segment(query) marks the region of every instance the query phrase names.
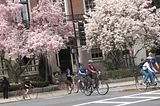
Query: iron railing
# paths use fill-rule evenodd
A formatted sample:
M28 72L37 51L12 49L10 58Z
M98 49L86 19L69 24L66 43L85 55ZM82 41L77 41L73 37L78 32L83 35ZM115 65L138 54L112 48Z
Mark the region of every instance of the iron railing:
M21 76L27 76L34 75L38 75L39 74L38 69L38 65L29 65L24 71ZM3 68L3 70L1 67L0 72L0 77L4 77L2 76L8 77L7 69L8 70L7 68ZM26 66L21 66L24 67Z

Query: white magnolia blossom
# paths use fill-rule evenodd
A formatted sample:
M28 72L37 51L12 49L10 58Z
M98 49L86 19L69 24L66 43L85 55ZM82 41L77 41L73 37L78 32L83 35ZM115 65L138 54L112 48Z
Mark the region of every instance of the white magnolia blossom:
M103 51L107 51L111 50L115 48L120 49L118 48L130 47L129 42L133 43L133 41L136 41L132 46L137 43L143 43L145 47L150 46L150 47L154 46L154 41L156 40L160 40L160 29L159 25L160 21L160 9L156 9L156 11L155 12L155 7L146 8L145 9L144 4L149 2L149 0L95 0L95 11L89 11L87 14L91 16L85 20L89 22L86 25L85 23L86 41L87 45L85 46L89 49L95 46L96 45L100 45L100 47ZM136 42L138 38L138 41L140 40L142 42ZM131 42L129 38L131 38Z

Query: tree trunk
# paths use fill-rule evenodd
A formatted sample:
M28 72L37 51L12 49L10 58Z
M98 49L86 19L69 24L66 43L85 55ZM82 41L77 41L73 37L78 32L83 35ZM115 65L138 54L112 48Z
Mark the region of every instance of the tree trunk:
M25 64L23 68L19 62L22 62L20 61L17 62L17 61L10 60L12 61L6 60L8 59L3 58L3 62L5 63L7 70L8 75L10 79L11 79L16 83L18 83L18 81L21 75L25 70L28 66L32 59L30 59L26 65Z

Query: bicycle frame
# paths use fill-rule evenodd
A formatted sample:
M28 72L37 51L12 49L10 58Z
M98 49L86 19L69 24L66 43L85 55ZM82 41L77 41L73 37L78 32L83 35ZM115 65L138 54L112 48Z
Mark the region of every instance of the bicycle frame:
M29 97L31 99L36 99L38 97L38 93L35 91L33 91L33 86L30 86L29 90L27 94L26 93L25 95L26 91L23 87L20 87L16 94L17 95L15 95L17 100L25 100L26 97ZM32 95L32 96L31 97L31 95ZM34 96L34 97L33 98L33 96Z

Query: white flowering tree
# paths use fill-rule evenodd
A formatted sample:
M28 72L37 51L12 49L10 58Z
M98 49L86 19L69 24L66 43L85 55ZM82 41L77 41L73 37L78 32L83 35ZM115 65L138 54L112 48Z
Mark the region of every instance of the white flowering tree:
M7 0L5 4L0 4L0 22L1 20L0 27L0 47L1 57L5 64L8 69L8 73L9 77L13 79L16 83L17 82L19 77L27 67L34 56L37 56L42 53L46 53L52 54L56 53L62 49L66 48L66 43L68 42L68 38L73 36L73 31L71 24L64 24L63 22L65 18L62 12L61 5L61 1L57 1L53 6L50 1L51 0L39 0L39 4L32 10L32 16L29 29L26 29L22 23L21 11L23 7L20 3L19 5L19 0ZM24 57L26 57L30 58L30 59L27 64L23 68L21 65L23 58ZM9 58L10 59L6 58L5 54L8 54ZM16 62L11 60L16 57Z
M156 8L154 7L150 8L146 7L149 5L150 0L99 0L95 0L95 11L89 12L88 15L92 16L85 20L89 21L87 22L89 23L85 25L86 38L87 46L89 49L96 45L100 45L100 47L103 51L107 52L114 49L114 48L118 49L123 48L130 48L130 46L134 46L136 44L140 43L144 44L144 47L150 47L154 46L154 41L160 39L159 34L159 24L160 20L159 18L160 14L160 10L158 8L156 11L152 11ZM130 41L135 41L133 42Z
M87 15L91 15L85 20L89 22L85 25L86 38L86 42L87 44L85 48L90 49L96 45L99 45L101 50L102 50L107 53L112 50L118 49L121 50L129 49L133 47L134 45L143 44L142 48L134 53L135 54L133 57L143 48L148 47L152 47L156 44L153 43L157 40L160 40L160 32L159 28L160 18L160 8L155 11L155 7L151 7L151 1L153 0L95 0L96 7L95 5L94 11L89 11Z

